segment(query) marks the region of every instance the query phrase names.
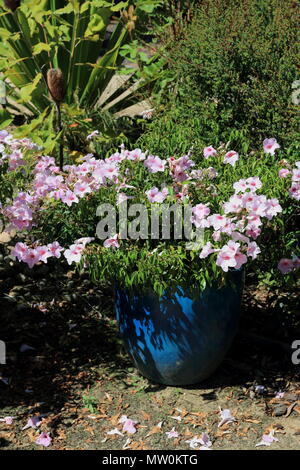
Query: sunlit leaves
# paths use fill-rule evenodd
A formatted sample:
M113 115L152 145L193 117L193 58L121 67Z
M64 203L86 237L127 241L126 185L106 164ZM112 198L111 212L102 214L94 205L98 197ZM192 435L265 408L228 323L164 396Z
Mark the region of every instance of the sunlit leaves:
M105 24L102 17L98 14L94 14L91 18L91 19L86 30L84 34L84 37L87 37L95 35L97 33L98 33L103 30L106 25Z
M3 129L10 125L13 120L12 116L6 110L2 109L0 109L0 129Z
M34 46L33 47L33 51L32 49L33 55L41 54L40 53L44 51L49 52L51 51L51 44L44 43L40 42L42 43L37 44Z
M23 87L20 91L20 98L19 102L25 102L30 101L31 97L33 93L36 89L39 83L42 78L42 74L40 73L38 73L32 83L29 84Z

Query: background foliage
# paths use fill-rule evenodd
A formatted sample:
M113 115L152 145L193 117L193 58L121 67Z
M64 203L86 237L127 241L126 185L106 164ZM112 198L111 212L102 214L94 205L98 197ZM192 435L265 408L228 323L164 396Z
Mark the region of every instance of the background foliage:
M299 78L300 58L299 2L292 0L242 0L238 3L232 0L205 0L199 3L194 13L192 24L187 24L183 32L183 38L175 45L173 41L167 49L166 56L168 64L166 76L170 78L168 92L159 97L157 116L139 142L158 153L173 154L187 151L191 144L198 149L204 144L217 145L220 140L226 142L230 140L237 150L244 149L248 146L257 147L263 138L274 135L286 147L292 145L299 149L299 138L300 120L299 105L292 103L292 83Z

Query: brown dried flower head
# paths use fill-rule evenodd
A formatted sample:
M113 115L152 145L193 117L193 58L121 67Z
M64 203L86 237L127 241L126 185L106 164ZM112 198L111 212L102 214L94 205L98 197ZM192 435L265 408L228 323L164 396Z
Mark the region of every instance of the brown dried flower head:
M4 0L5 5L6 7L14 12L20 5L21 1L19 0Z
M58 103L62 102L65 96L66 91L65 88L64 80L62 71L59 69L49 69L47 73L47 82L50 93L53 99L56 103Z

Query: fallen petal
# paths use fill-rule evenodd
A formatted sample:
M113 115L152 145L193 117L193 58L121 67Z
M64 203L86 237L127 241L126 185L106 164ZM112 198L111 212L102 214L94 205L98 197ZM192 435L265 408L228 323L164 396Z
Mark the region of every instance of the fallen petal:
M45 447L48 447L51 443L52 439L49 434L49 433L42 432L38 437L35 442L36 444L41 445Z
M179 435L177 431L175 431L175 427L174 426L171 430L171 431L164 433L166 434L168 439L174 438L178 438Z
M116 428L112 429L114 430L107 431L107 434L110 435L118 435L123 436L123 434Z
M13 420L15 417L8 416L0 419L1 422L5 422L7 425L11 425L13 422Z
M27 430L25 429L31 428L35 429L40 425L42 421L40 416L33 416L33 417L28 419L27 424L21 429L23 430Z
M221 420L219 424L218 423L218 427L220 427L227 423L234 422L236 421L236 418L232 416L230 410L228 409L223 409L225 410L220 410Z

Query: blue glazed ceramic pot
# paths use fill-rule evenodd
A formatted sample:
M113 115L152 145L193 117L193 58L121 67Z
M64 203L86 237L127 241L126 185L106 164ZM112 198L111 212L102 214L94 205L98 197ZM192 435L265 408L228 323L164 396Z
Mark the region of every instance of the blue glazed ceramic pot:
M222 361L231 344L238 327L244 276L243 271L234 271L229 274L229 281L224 288L210 287L201 292L200 290L189 290L178 287L175 292L169 293L165 291L161 298L153 292L129 291L116 287L115 294L116 313L120 332L127 350L141 374L154 382L169 385L186 385L198 383L212 374Z

